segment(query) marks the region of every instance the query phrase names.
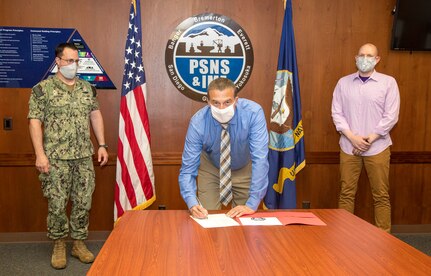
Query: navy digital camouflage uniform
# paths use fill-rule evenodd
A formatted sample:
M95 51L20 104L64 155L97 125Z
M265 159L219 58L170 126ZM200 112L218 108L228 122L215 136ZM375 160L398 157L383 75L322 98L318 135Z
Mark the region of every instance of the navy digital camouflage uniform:
M48 214L47 221L49 238L56 239L67 237L69 230L69 223L66 212L66 208L70 197L72 202L72 208L70 218L71 238L81 240L88 237L89 213L91 208L92 196L95 186L95 176L92 158L94 152L90 137L90 113L99 108L96 96L96 89L86 81L77 78L73 89L62 82L56 75L33 86L29 102L29 119L39 119L43 124L43 144L45 153L50 163L49 173L42 173L38 176L42 183L43 195L48 199Z

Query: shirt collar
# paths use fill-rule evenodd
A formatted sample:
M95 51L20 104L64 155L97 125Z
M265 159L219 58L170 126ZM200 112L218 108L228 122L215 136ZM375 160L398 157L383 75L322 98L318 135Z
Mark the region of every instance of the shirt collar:
M379 74L375 69L372 74L369 77L369 79L371 79L375 81L379 81L380 79ZM361 80L359 75L359 71L358 70L356 74L353 79L353 80L357 80L355 79Z
M56 75L52 76L54 79L55 84L59 87L60 87L65 90L66 90L67 85ZM82 83L79 78L76 78L74 90L81 87L82 85Z

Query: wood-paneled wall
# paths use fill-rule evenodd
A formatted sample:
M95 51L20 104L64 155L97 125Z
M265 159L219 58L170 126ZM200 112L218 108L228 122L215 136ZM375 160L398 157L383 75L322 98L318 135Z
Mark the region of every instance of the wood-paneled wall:
M403 52L391 51L389 46L395 0L315 0L303 1L293 0L293 12L305 134L307 165L297 177L299 208L302 200L310 200L312 208L336 208L339 189L338 178L338 135L332 123L330 108L333 90L339 77L355 71L354 58L360 45L370 41L378 46L382 59L377 68L381 72L394 76L399 84L401 96L401 110L399 122L392 132L394 144L392 148L391 184L392 218L393 224L431 224L431 145L428 141L431 134L431 113L426 111L431 104L431 52ZM270 111L283 15L282 0L191 0L187 1L169 0L159 1L141 0L143 41L142 45L148 92L148 109L150 120L157 200L150 208L155 209L164 204L169 209L186 209L180 196L177 179L184 139L189 119L203 104L189 100L175 89L167 75L164 64L164 51L171 32L184 19L203 12L213 12L231 17L246 30L253 44L255 64L251 78L239 96L251 99L261 104L267 117ZM77 28L117 87L121 86L124 57L124 49L130 0L105 1L99 0L56 0L30 1L0 1L0 26ZM0 130L0 228L0 232L22 232L45 231L46 202L42 195L34 164L34 156L28 132L27 120L29 89L0 89L0 118L13 117L13 131ZM96 169L97 185L93 200L90 230L108 230L112 228L114 190L120 90L98 90L99 99L106 126L106 140L110 147L111 161L107 167ZM364 172L360 180L355 213L368 221L373 222L373 205L367 177Z

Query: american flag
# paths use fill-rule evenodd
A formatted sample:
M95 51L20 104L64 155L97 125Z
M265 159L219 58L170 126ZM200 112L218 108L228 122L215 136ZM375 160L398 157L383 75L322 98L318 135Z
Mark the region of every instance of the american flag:
M119 130L115 193L114 216L115 221L122 216L126 210L139 209L144 209L151 205L155 200L154 176L152 162L150 144L150 133L148 116L146 106L146 81L142 58L142 49L140 7L139 0L132 0L129 18L129 22L128 33L125 48L125 64L123 76L122 89L120 107Z

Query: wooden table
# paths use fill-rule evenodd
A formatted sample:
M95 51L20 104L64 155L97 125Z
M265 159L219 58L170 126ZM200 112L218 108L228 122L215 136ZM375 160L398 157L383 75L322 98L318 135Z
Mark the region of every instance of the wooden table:
M323 220L328 226L308 226L300 225L278 226L246 226L204 229L190 218L186 210L137 211L126 212L108 238L87 275L354 275L431 275L431 258L400 240L342 209L316 209L311 211Z

